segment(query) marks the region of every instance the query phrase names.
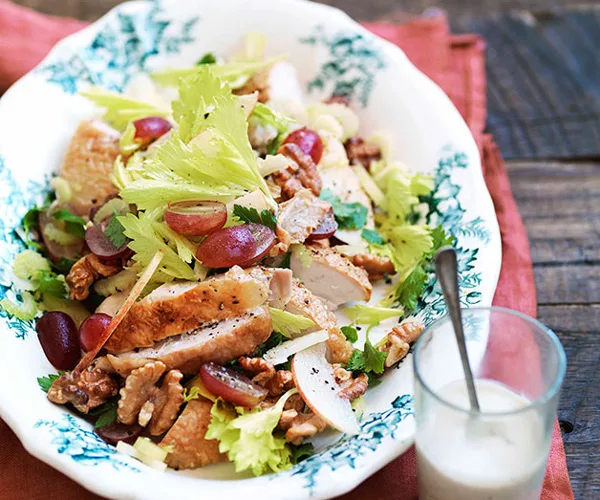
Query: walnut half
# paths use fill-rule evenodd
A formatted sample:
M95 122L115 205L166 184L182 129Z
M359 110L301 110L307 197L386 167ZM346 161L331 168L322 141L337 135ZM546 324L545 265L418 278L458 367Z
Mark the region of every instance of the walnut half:
M58 379L54 381L48 392L48 399L57 404L65 404L70 403L79 411L86 414L92 409L102 404L111 397L117 394L118 388L117 382L112 378L110 374L97 368L90 368L79 373L69 372L62 374Z
M123 266L119 263L104 263L95 254L88 254L78 260L72 267L66 278L69 288L69 295L72 300L85 300L89 295L89 288L99 276L107 277L112 276L121 271Z
M339 392L340 397L344 398L352 402L353 401L364 394L368 387L368 376L364 373L361 374L354 378L352 372L345 369L341 365L337 363L333 365L334 376L341 388Z
M287 440L293 444L298 445L306 438L311 437L327 428L327 423L317 415L310 411L305 413L301 413L294 409L283 410L278 427L285 431L285 436Z
M384 278L384 274L392 275L395 273L395 269L391 260L387 257L382 257L370 254L356 254L350 258L354 265L362 268L367 271L370 280L375 281Z
M136 420L143 427L149 426L150 435L160 435L166 432L174 423L184 399L183 388L180 383L183 376L179 370L171 370L166 374L159 388L157 384L166 369L164 363L157 361L152 361L132 371L125 381L125 386L120 390L121 399L119 400L117 413L120 421L129 425L134 424Z
M303 152L299 146L293 143L286 143L279 148L278 153L287 157L290 161L288 168L280 170L272 174L272 179L281 189L282 197L286 200L290 199L299 191L304 188L309 189L314 195L318 197L320 193L322 185L322 181L315 164L310 156Z
M351 165L359 163L363 165L365 169L369 170L371 162L381 160L382 156L380 148L378 146L371 144L367 144L362 138L356 137L352 137L345 142L344 145L349 160Z
M254 382L268 390L270 396L279 396L294 386L293 377L291 371L287 370L282 370L276 371L273 365L264 360L262 357L257 358L241 357L237 360L242 368L251 375Z
M386 367L390 367L398 362L408 354L410 348L410 344L417 340L424 330L424 325L417 321L407 321L395 327L388 334L384 343L378 347L378 350L387 353L385 364Z

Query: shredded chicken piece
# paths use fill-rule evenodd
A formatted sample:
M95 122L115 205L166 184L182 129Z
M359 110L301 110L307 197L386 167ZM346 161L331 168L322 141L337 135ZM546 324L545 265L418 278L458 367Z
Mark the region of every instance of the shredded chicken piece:
M371 144L367 144L362 138L356 137L352 137L345 142L344 146L351 165L353 164L360 163L368 170L372 161L377 161L381 160L381 151L379 147Z
M280 308L284 307L291 297L292 279L293 278L291 270L276 267L271 268L255 266L244 270L255 279L265 283L269 288L269 296L268 300L271 307Z
M310 244L306 245L309 248L313 248L317 250L329 248L331 248L331 244L329 238L325 239L323 239L311 241Z
M391 260L387 257L382 257L370 254L355 254L351 259L354 265L362 268L366 270L371 281L375 281L383 278L386 274L391 275L395 273L395 269Z
M424 325L416 321L407 321L395 327L388 334L384 343L382 343L377 349L387 353L385 364L386 368L395 364L405 357L408 353L412 342L416 341L424 330Z
M166 369L165 364L159 361L152 361L132 371L126 379L125 386L120 390L121 399L119 400L117 413L120 421L128 425L135 423L136 419L141 426L145 427L150 423L149 431L153 435L160 435L167 431L174 423L184 399L183 388L180 383L183 376L178 370L172 370L167 373L160 388L156 385Z
M94 254L88 254L78 260L73 266L67 276L66 280L69 286L69 294L71 299L80 301L86 299L89 295L89 288L99 276L107 277L112 276L123 270L120 262L112 263L106 263L102 261Z
M272 258L288 251L290 244L294 244L303 243L309 236L319 225L323 219L332 209L329 203L319 199L308 189L301 188L292 198L284 202L279 205L279 212L277 216L277 225L276 232L278 239L278 244L273 247L269 254Z
M256 358L240 357L238 361L243 370L253 376L252 381L268 390L270 396L279 396L294 386L293 377L291 371L287 370L282 370L276 371L273 365L267 362L261 357Z
M333 365L335 379L341 387L339 393L340 397L353 401L364 394L368 387L368 377L364 372L356 377L353 377L352 372L347 370L337 363Z
M102 404L111 397L116 395L118 390L118 383L112 378L110 374L97 368L91 368L79 373L68 372L61 375L58 379L54 381L48 392L48 399L53 402L59 404L71 403L78 411L86 414L92 409Z
M277 129L271 125L263 125L259 123L249 124L248 131L248 137L253 150L257 151L261 155L266 155L268 152L268 147L278 135Z
M258 93L258 101L265 104L269 99L269 95L268 80L270 69L259 72L253 75L243 87L233 90L233 94L238 95L242 95L251 94L257 91Z
M280 170L271 175L276 184L280 186L282 191L282 197L286 200L292 198L294 194L303 188L310 189L315 196L319 196L321 190L322 182L316 166L311 157L303 152L298 145L291 143L287 143L282 145L277 152L292 160L290 166L286 169Z
M354 265L351 260L335 249L337 248L318 248L311 247L310 252L310 260L306 266L297 253L293 252L290 259L290 268L295 276L303 282L305 286L324 301L330 309L334 310L344 303L351 301L369 301L372 291L372 285L368 278L368 273L363 269Z
M276 228L277 243L273 246L269 252L269 257L277 257L287 252L291 243L291 237L289 233L278 225Z
M283 410L278 424L281 429L289 429L293 424L294 420L298 417L299 413L297 410L293 409Z

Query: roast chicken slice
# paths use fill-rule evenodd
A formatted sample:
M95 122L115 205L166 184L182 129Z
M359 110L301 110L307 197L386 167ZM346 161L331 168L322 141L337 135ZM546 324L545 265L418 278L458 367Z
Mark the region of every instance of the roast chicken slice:
M329 344L330 357L332 362L347 362L351 356L354 349L350 343L348 342L338 326L335 315L326 307L324 303L295 278L292 285L292 291L291 296L285 307L287 312L304 316L312 320L316 325L305 332L307 333L314 331L324 329L328 331L329 337L328 346Z
M205 435L212 417L210 413L213 403L207 399L199 398L189 402L160 444L167 446L172 446L172 451L167 455L166 462L168 466L177 469L193 469L214 463L225 461L227 455L219 453L219 442L215 440L206 440Z
M243 355L248 355L255 351L257 347L268 339L272 331L271 317L267 306L261 306L245 312L245 314L220 321L210 322L184 334L170 337L156 343L151 347L139 349L116 355L108 355L108 359L116 371L124 375L150 361L161 361L166 366L166 370L177 369L186 375L191 374L197 374L201 365L210 361L220 364L224 364Z
M329 203L319 199L309 189L303 189L295 194L291 199L279 205L279 212L277 218L278 236L281 241L291 244L303 243L306 239L319 225L324 216L332 209ZM289 237L282 238L280 232L285 232Z
M107 197L117 193L117 188L113 185L109 175L112 171L115 160L120 153L119 132L100 120L82 121L73 135L64 158L60 172L60 176L69 182L72 192L72 198L69 203L73 211L80 216L87 215L92 207L101 205Z
M338 252L333 248L310 248L312 260L309 266L305 267L298 255L292 254L290 264L293 274L303 282L309 290L319 297L325 300L327 305L333 309L349 301L367 301L371 298L372 286L365 270L354 265L349 259Z
M263 281L256 279L238 267L233 267L224 274L201 282L174 283L162 285L133 306L105 345L109 353L122 353L134 348L149 347L159 340L204 327L207 322L231 319L243 314L246 310L255 308L265 303L269 296L269 286Z
M263 282L269 286L270 293L268 301L270 306L277 308L283 308L290 298L292 291L292 273L290 269L276 268L267 268L256 266L246 270L252 277Z

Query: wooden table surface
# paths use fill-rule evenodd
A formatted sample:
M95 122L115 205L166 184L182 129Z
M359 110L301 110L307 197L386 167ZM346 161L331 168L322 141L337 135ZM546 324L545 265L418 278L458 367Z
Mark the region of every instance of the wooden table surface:
M558 415L561 423L572 484L577 499L593 500L600 497L600 158L590 161L514 161L506 162L514 193L529 234L537 287L539 319L558 333L566 350L569 366ZM447 10L452 21L457 21L467 16L481 16L510 9L539 10L590 3L575 0L429 0L327 0L323 3L338 6L358 20L392 19L398 10L419 13L429 7L441 5ZM16 0L16 2L46 13L65 15L92 21L120 2L113 0Z

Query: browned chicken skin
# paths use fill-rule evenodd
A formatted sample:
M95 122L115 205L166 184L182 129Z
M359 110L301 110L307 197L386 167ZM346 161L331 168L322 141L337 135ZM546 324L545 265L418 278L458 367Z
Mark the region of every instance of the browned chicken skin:
M201 328L178 336L170 337L158 342L151 347L146 348L115 355L109 355L108 359L118 373L125 374L151 360L160 361L165 364L167 369L177 369L186 374L196 374L202 364L211 361L220 364L224 364L240 356L252 353L257 347L268 339L272 330L271 317L267 306L262 306L249 311L242 315L218 322L205 325Z
M207 322L229 319L242 314L247 310L262 305L269 297L269 288L265 283L255 279L237 266L222 275L199 283L192 282L163 285L135 304L107 342L105 348L111 353L122 353L134 348L151 347L156 341L204 327Z

